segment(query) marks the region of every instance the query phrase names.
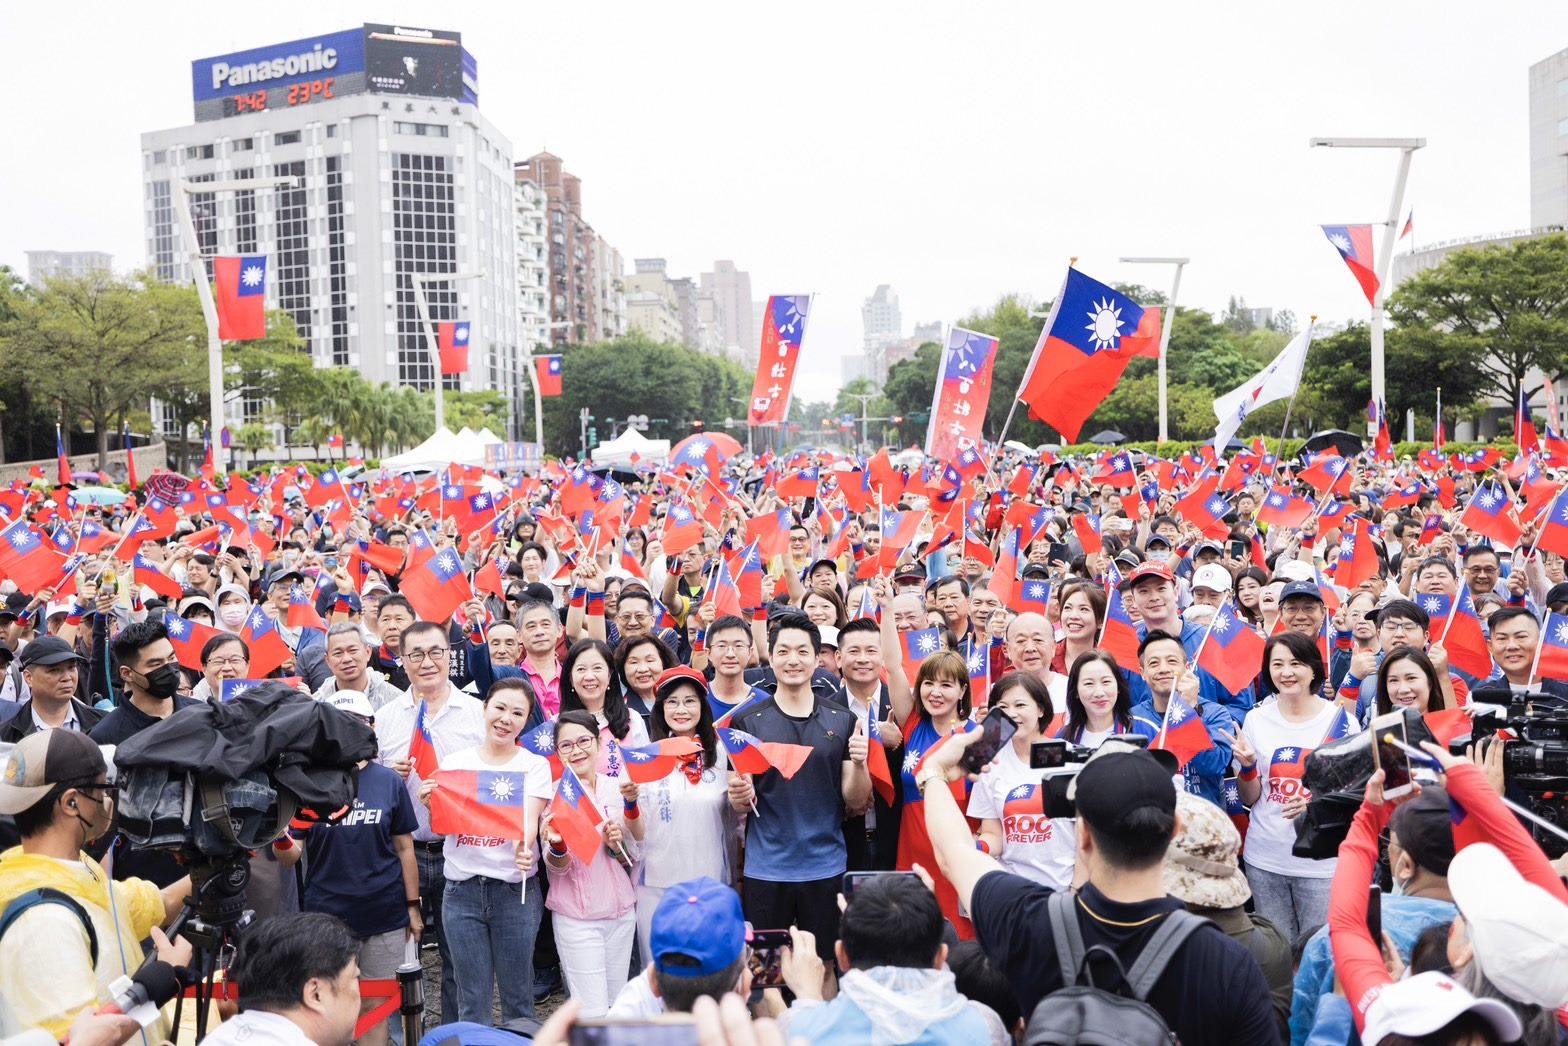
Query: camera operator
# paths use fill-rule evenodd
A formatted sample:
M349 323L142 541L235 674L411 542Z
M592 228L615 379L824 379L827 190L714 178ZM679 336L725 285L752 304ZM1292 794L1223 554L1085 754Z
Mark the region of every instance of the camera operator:
M357 942L340 919L321 913L280 915L251 927L240 940L231 976L238 985L240 1014L225 1022L203 1040L201 1046L346 1046L352 1041L361 1006Z
M189 960L191 945L178 938L171 944L157 927L179 912L191 886L187 877L161 890L149 881L134 879L113 882L83 848L110 829L115 791L107 782L107 766L97 745L78 731L57 729L29 735L16 745L0 779L0 813L14 815L22 846L0 856L0 925L7 924L0 943L0 1035L11 1035L36 1026L62 1037L78 1015L107 1001L110 982L133 973L142 960L141 940L151 936L162 960L181 966ZM161 1020L148 1030L149 1041L161 1041L167 1032Z

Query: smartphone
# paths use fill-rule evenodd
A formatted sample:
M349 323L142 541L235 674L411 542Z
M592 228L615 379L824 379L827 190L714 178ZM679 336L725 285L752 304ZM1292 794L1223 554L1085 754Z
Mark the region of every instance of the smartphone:
M782 962L782 949L792 944L789 930L754 930L751 937L749 966L752 974L752 983L754 988L778 987L783 985Z
M914 872L910 871L897 872L893 871L852 871L844 873L841 884L841 892L846 899L850 898L859 884L879 876L906 876L918 879Z
M1374 741L1372 748L1374 768L1384 771L1384 798L1397 798L1413 791L1409 753L1394 743L1390 738L1408 744L1404 711L1394 711L1372 719L1371 725Z
M1066 739L1054 739L1031 744L1030 769L1052 769L1064 766L1066 761L1067 743Z
M1232 540L1229 544L1229 552L1230 558L1238 560L1242 559L1247 556L1251 548L1250 543L1243 540Z
M697 1026L689 1013L666 1013L654 1017L623 1020L599 1018L573 1020L566 1038L569 1046L698 1046Z
M1381 949L1382 945L1382 931L1381 904L1382 892L1377 883L1369 885L1367 912L1367 926L1375 944Z
M1016 730L1016 724L999 709L992 709L985 717L980 726L981 738L968 747L958 763L966 773L978 773L991 762L1006 744L1010 742Z
M327 571L333 571L337 568L338 562L336 555L325 555L322 561L323 568Z

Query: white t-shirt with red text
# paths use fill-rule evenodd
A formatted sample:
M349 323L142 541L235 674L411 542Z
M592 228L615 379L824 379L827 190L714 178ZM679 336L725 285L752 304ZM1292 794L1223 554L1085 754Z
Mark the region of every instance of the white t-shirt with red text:
M1311 797L1302 780L1307 755L1322 744L1340 714L1336 703L1320 700L1321 708L1308 722L1289 722L1282 715L1277 700L1271 699L1249 711L1241 729L1257 756L1261 795L1251 808L1245 850L1247 864L1280 875L1308 878L1332 878L1337 863L1335 859L1314 860L1292 856L1291 850L1296 838L1296 821L1283 817L1284 803L1300 794ZM1350 730L1357 729L1351 716Z
M1009 743L1002 750L989 770L981 775L971 791L967 812L970 818L999 820L1002 824L1004 842L998 860L1005 870L1058 890L1070 888L1073 878L1075 863L1075 832L1073 819L1044 816L1040 770L1030 768Z

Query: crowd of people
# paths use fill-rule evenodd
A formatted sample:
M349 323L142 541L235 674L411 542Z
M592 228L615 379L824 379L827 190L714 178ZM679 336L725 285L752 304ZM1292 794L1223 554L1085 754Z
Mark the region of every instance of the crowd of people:
M1568 705L1549 650L1568 589L1555 538L1551 448L1517 461L1331 453L1278 462L1262 448L1171 461L1114 449L1091 461L1004 452L908 466L823 452L754 457L696 436L666 465L613 474L552 462L537 476L497 476L459 465L427 478L348 471L155 477L122 507L103 510L35 485L0 493L0 838L0 1036L87 1046L176 1035L163 1017L144 1029L99 1011L116 979L151 961L186 967L190 944L160 931L190 893L189 867L171 851L130 846L118 820L114 748L180 714L277 681L374 730L376 753L356 767L352 803L328 817L302 819L248 857L250 921L227 973L239 987L212 1042L402 1042L396 1018L360 1027L359 979L386 981L414 955L441 968L424 1024L506 1028L540 1042L567 1042L576 1024L691 1014L708 1042L1060 1043L1171 1034L1181 1043L1555 1043L1568 1038L1568 865L1515 814L1521 796L1483 719ZM1339 845L1303 850L1314 751L1378 747L1372 721L1400 711L1435 738L1404 750L1416 780L1388 789L1382 767L1356 783ZM515 832L437 830L450 770L506 783L492 798L517 811Z

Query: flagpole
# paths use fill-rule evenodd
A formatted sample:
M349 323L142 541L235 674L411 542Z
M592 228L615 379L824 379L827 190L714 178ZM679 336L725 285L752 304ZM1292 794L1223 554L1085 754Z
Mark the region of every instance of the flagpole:
M1026 367L1011 403L1006 419L996 442L996 449L993 453L993 457L1001 452L1020 400L1019 395L1027 384L1037 363L1042 340L1052 327L1053 322L1060 308L1067 281L1065 276L1062 285L1042 326L1034 352L1029 363ZM1078 256L1071 256L1069 260L1069 272L1075 267ZM990 481L991 466L988 461L987 478L988 486Z

